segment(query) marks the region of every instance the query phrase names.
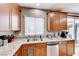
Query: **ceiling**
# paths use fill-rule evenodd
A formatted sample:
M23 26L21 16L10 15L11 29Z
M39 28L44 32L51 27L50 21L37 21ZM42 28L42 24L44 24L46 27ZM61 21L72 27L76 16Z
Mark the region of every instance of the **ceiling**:
M46 9L57 10L61 10L63 12L68 12L75 13L79 13L79 3L40 3L40 5L39 6L35 5L38 3L18 3L19 6L24 7L36 8L41 9Z

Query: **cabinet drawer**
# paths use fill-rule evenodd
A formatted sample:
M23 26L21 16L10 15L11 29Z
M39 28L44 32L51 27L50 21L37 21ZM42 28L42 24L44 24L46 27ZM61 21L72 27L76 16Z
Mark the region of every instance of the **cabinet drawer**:
M22 45L23 49L26 49L31 47L35 47L35 44L24 44Z
M38 43L37 42L36 47L46 47L46 43Z
M67 44L67 41L62 41L60 42L58 43L60 44Z

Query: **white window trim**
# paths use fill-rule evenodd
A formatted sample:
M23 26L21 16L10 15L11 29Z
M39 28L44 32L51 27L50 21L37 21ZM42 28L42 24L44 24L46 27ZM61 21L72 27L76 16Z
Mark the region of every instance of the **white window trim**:
M35 34L31 34L31 35L44 35L45 34L45 18L42 17L40 17L44 19L44 25L43 25L44 26L44 29L43 29L44 32L43 34L36 34L36 33ZM28 36L28 33L26 33L26 31L25 31L26 29L25 29L26 27L24 28L24 31L25 31L24 35L25 34L25 36ZM24 21L26 20L25 18L27 17L30 17L30 16L24 16ZM36 18L39 18L39 17L36 17ZM24 25L25 26L25 24ZM35 27L37 27L35 26ZM35 21L36 22L36 21ZM26 22L25 23L26 23ZM35 29L36 30L36 29ZM36 32L36 31L35 31ZM30 35L30 34L29 34Z

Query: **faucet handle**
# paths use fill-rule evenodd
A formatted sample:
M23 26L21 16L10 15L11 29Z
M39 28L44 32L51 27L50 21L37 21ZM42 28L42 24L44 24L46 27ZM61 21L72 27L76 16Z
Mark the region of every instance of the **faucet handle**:
M43 41L41 34L40 36L40 40Z
M29 39L27 39L27 42L29 42Z

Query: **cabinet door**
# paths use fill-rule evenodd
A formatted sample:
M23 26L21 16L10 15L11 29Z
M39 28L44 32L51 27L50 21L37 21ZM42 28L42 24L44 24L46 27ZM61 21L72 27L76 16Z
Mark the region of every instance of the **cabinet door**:
M23 45L22 55L25 56L35 56L35 44L25 44L27 45Z
M60 42L59 47L59 56L66 56L67 54L67 42Z
M60 30L67 30L67 14L65 13L60 13Z
M18 5L14 4L12 4L12 22L11 20L12 24L11 22L12 28L13 31L17 31L20 30L20 11Z
M68 41L67 46L67 54L68 56L72 56L74 54L75 48L75 41L73 39L72 41Z
M36 45L36 56L46 56L47 54L47 52L46 43L39 43L37 44Z
M9 24L10 26L9 22L10 18L9 20L10 16L10 7L8 3L4 3L6 4L0 4L0 31L9 31L10 29L10 27Z
M49 13L48 16L48 31L55 31L59 30L59 13L55 12L51 12L53 13Z

